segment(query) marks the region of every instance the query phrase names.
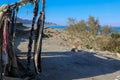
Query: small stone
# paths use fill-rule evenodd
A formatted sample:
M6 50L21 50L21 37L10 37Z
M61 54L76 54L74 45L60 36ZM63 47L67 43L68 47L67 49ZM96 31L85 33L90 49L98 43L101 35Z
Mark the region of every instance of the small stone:
M70 50L77 53L78 51L78 49L76 48L72 48L74 49Z

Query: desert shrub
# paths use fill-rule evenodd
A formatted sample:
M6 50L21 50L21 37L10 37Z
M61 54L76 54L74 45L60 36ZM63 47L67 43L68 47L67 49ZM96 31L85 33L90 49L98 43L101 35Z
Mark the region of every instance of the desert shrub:
M101 31L102 35L106 35L104 36L110 35L111 31L111 28L108 26L107 25L103 26L103 29Z
M118 39L110 39L109 41L104 43L104 45L100 48L105 51L107 51L105 50L112 52L120 52L120 40Z
M94 18L93 16L89 16L87 23L89 31L94 34L98 34L100 30L100 26L101 27L99 23L99 20Z
M120 34L114 31L114 33L109 26L105 26L101 28L100 23L99 25L99 20L94 18L94 17L91 16L89 17L87 22L83 20L82 20L78 22L76 22L76 20L72 18L69 18L68 21L69 23L67 29L66 29L68 33L70 41L70 45L71 44L74 46L76 46L76 42L78 47L79 46L83 49L90 49L101 50L113 52L120 52Z
M120 33L112 33L111 36L113 39L117 39L120 38Z

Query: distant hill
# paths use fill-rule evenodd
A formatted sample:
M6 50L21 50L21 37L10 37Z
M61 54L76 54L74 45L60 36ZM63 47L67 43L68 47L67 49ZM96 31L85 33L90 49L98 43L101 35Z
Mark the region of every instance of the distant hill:
M17 17L17 22L20 22L24 24L31 24L32 22L32 20L24 19Z
M17 17L17 21L22 23L25 24L32 24L32 20L24 19ZM58 25L56 23L50 22L45 22L45 25Z

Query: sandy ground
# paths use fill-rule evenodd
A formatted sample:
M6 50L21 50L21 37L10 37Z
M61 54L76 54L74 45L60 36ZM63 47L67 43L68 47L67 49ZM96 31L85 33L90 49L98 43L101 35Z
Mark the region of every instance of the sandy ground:
M71 52L70 50L71 49L64 46L58 44L56 44L60 42L55 42L55 40L52 40L48 39L43 41L43 45L42 62L42 80L115 80L116 76L119 76L120 74L120 61L110 54L106 52L89 52L82 50L78 53Z
M107 52L101 52L95 51L97 52L92 52L81 50L77 53L71 52L71 48L68 47L62 43L61 43L62 41L60 39L56 38L56 34L55 37L45 38L43 40L42 57L42 67L41 80L115 80L116 77L120 75L120 60L114 56ZM16 48L15 46L16 51L18 54L22 52L27 52L28 39L27 38L28 34L24 34L19 37L19 35L17 35L16 42L15 41Z

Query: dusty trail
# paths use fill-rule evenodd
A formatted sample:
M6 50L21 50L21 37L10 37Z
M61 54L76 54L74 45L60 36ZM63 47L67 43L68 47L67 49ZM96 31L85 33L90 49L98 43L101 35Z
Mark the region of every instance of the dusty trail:
M42 68L41 79L44 80L115 80L116 76L119 76L120 74L120 59L117 58L109 53L105 52L89 52L82 50L80 52L76 53L70 51L71 49L70 47L66 46L66 43L60 38L57 37L61 35L61 34L59 35L54 33L50 33L52 34L52 37L48 38L44 38L43 40L42 57ZM28 40L26 36L28 36L29 35L25 33L25 35L23 35L17 36L15 40L16 40L15 44L16 46L15 48L17 53L22 53L22 52L26 53L27 51ZM25 59L24 57L23 59ZM23 38L20 38L21 37Z

